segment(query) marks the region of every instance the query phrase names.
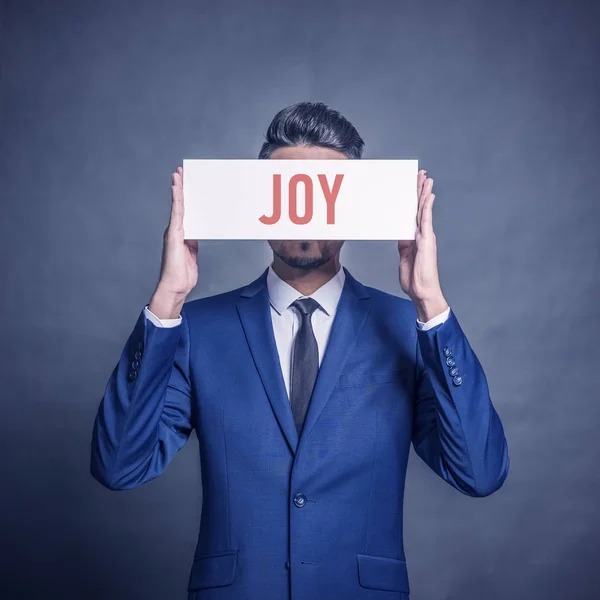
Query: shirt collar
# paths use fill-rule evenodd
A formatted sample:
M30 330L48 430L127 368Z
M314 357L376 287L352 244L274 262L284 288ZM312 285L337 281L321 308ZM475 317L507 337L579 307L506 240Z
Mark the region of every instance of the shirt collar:
M325 312L331 316L336 310L341 295L345 280L344 268L340 266L338 273L309 296L304 296L277 275L271 265L269 268L267 276L267 284L270 302L274 309L281 315L297 298L310 297L317 301Z

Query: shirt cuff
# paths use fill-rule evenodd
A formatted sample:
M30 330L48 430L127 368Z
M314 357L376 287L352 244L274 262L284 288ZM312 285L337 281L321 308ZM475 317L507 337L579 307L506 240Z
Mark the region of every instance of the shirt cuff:
M153 312L149 310L148 306L147 304L144 309L145 316L157 327L167 328L172 327L179 325L183 321L181 316L175 319L161 319L156 316Z
M439 324L443 323L448 319L450 312L450 306L445 311L429 320L427 322L423 322L417 319L416 323L418 328L419 329L424 331L432 328Z

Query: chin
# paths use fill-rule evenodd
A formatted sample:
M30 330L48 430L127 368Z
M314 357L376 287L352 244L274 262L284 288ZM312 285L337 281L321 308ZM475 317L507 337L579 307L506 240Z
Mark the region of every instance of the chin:
M281 260L287 264L291 267L299 269L313 269L319 267L327 261L321 255L315 257L303 255L285 255L280 256Z
M289 266L298 269L312 269L319 268L330 260L334 254L329 247L328 242L320 242L317 240L276 240L268 242L275 254L280 260Z

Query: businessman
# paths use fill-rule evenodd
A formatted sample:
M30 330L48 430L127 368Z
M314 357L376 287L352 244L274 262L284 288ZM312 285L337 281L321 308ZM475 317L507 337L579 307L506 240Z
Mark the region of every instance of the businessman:
M399 240L399 285L409 300L359 283L339 261L343 241L269 241L274 260L257 279L239 289L189 302L185 300L198 281L198 241L183 240L183 170L178 167L172 176L172 211L164 239L160 280L148 304L142 310L107 385L94 423L91 453L92 476L112 490L128 490L159 476L195 429L199 442L203 496L199 536L188 582L188 600L409 600L409 584L403 542L403 495L410 445L432 470L461 493L479 498L495 492L506 479L510 463L502 424L492 404L484 371L442 292L438 276L436 241L432 224L433 182L423 170L417 174L418 209L415 240ZM340 113L321 103L300 103L281 110L269 126L259 159L361 159L364 143L355 128Z

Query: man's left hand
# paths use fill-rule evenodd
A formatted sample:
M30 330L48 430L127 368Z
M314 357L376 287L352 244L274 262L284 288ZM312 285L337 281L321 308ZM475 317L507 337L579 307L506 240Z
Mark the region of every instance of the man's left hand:
M417 194L418 198L417 221L417 227L414 240L398 240L398 248L400 257L399 272L399 279L402 290L409 296L416 308L419 320L425 322L446 310L448 305L443 295L438 275L436 237L433 230L432 217L432 209L435 196L432 192L433 179L427 177L425 170L420 170L417 177Z

